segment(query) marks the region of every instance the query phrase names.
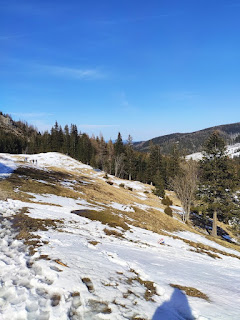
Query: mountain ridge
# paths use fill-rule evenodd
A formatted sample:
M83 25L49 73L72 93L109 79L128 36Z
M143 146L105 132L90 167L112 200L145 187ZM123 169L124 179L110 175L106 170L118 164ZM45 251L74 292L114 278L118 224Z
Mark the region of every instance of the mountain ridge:
M223 137L227 144L230 144L236 142L236 138L238 139L240 135L240 121L235 123L215 126L187 133L174 133L153 138L146 141L135 142L134 147L136 150L145 152L149 151L151 141L155 145L160 145L163 153L170 153L174 147L174 146L178 145L178 148L182 150L184 154L189 154L202 151L202 147L204 143L210 134L214 131L219 131L221 136Z

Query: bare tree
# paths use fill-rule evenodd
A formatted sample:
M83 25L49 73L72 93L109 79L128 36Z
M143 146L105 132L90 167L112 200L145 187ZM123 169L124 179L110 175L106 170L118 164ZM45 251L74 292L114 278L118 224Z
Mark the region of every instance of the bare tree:
M107 152L108 156L107 160L108 166L108 173L111 174L112 174L113 161L114 157L114 146L111 139L110 139L107 144Z
M181 202L184 211L183 216L183 220L186 224L189 220L190 212L191 203L192 204L195 198L196 188L197 190L198 174L198 167L196 162L192 160L187 161L189 162L182 162L180 165L180 170L178 174L173 178L171 180L170 184L172 188Z
M124 160L125 156L122 152L120 155L115 156L115 176L117 177L121 177L123 175L124 171Z

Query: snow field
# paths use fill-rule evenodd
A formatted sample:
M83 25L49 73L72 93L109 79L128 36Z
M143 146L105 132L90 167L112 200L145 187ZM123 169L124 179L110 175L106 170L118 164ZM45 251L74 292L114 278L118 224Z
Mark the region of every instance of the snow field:
M34 203L30 203L13 200L0 201L1 224L0 229L0 273L1 277L0 300L0 319L22 320L31 319L63 320L67 319L82 320L96 320L100 319L117 320L130 319L134 317L156 320L162 319L171 320L189 319L206 320L238 320L240 312L240 263L238 259L220 254L221 259L214 259L206 254L195 253L190 245L179 239L174 239L171 233L166 236L131 226L129 231L120 230L123 236L106 235L105 228L112 230L114 229L95 221L71 213L72 210L102 210L104 204L98 203L94 205L82 199L75 200L54 195L44 194L40 195L31 193ZM14 239L14 234L8 219L17 213L23 207L29 207L28 215L32 218L62 220L58 228L35 232L44 243L33 256L29 256L22 242ZM38 160L36 165L45 170L49 166L61 166L70 167L76 170L88 169L68 157L54 153L31 156ZM239 256L238 252L220 246L202 236L188 232L173 233L180 238L202 243ZM180 291L170 286L171 283L196 288L207 295L211 301L186 296ZM108 206L120 212L131 211L132 207L113 202ZM144 194L145 186L138 183L132 182L142 198ZM66 182L66 187L74 188L74 182ZM95 173L91 176L101 178L102 173ZM157 241L163 237L165 244L161 245ZM135 203L144 210L150 207ZM149 289L151 283L154 289ZM10 155L7 161L11 161ZM146 298L150 293L150 299ZM24 165L33 166L29 163Z
M164 236L165 245L158 245L158 239L162 236L136 227L126 232L123 239L105 235L104 230L105 226L100 223L72 214L71 209L82 207L76 200L49 195L48 201L60 203L62 207L47 206L40 203L26 203L18 201L1 202L1 206L5 205L5 211L12 215L17 209L29 205L30 217L41 218L64 219L64 225L60 227L62 231L52 230L37 232L41 237L43 241L48 241L48 245L41 246L34 257L27 257L22 242L12 239L9 222L4 222L1 232L2 238L2 249L1 264L6 267L1 270L3 274L4 287L1 302L1 312L5 319L14 319L13 314L19 309L18 315L25 319L129 319L134 315L138 315L147 319L151 319L156 310L168 300L166 311L160 311L171 315L172 319L179 319L184 316L184 308L180 308L179 304L172 300L175 291L168 284L173 283L195 287L209 296L211 303L197 298L188 297L188 303L193 319L230 319L238 319L239 309L236 305L239 300L240 277L239 272L239 259L223 256L221 260L215 260L208 256L191 252L189 245L179 240ZM146 288L134 278L154 282L158 295L153 296L154 301L145 301L144 296ZM190 233L181 235L195 241L202 241L199 236ZM53 306L52 297L60 293L61 299L57 306ZM51 260L38 260L39 255L48 255ZM54 260L61 260L66 266L58 265ZM82 279L89 279L91 286L85 284ZM27 268L28 262L34 263L31 268ZM91 241L96 241L98 245L92 245ZM185 316L190 310L186 308ZM75 292L80 295L71 296ZM39 195L39 200L45 197ZM8 272L11 264L11 273ZM93 290L88 289L92 286Z

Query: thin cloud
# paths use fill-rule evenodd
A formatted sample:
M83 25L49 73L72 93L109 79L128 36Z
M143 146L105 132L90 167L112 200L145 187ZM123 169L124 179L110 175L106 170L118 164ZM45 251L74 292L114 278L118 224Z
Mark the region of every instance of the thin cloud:
M16 117L25 118L40 118L49 116L53 116L53 114L49 113L12 113L10 114Z
M187 101L192 100L198 98L199 98L199 94L189 91L177 91L175 92L170 92L162 93L161 96L166 99L170 100L181 101Z
M124 108L124 111L136 112L138 109L130 103L125 93L126 92L121 92L120 97L120 105L123 110Z
M37 68L40 72L41 71L50 75L60 77L64 77L76 79L89 79L89 80L93 79L97 79L106 78L104 77L107 76L97 69L88 69L72 68L63 66L45 65L38 65Z
M103 125L87 124L82 124L84 125L79 125L79 127L92 129L103 128L118 127L121 125Z

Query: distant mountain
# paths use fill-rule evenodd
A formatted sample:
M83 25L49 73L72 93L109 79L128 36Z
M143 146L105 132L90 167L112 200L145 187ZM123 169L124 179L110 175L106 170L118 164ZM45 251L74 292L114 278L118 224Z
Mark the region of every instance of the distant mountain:
M202 147L204 143L209 136L213 131L218 130L228 145L229 144L239 142L240 134L240 122L236 123L216 126L193 132L189 133L175 133L167 135L156 137L152 139L147 141L135 142L134 144L134 148L139 151L143 151L145 152L149 151L150 141L155 145L160 145L163 153L167 154L170 153L174 145L178 145L179 149L185 154L189 154L202 151Z

